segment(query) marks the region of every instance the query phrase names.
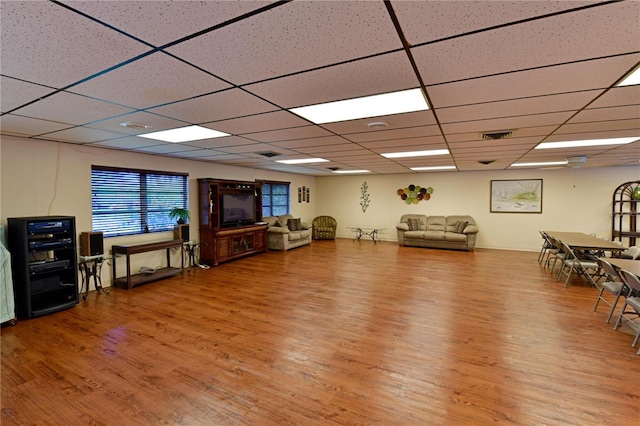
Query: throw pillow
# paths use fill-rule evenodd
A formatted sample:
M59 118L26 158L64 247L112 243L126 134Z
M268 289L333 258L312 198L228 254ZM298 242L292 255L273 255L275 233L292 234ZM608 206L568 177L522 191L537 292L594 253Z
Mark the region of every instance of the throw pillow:
M468 221L457 221L454 226L454 232L459 233L463 233L464 230L468 224Z
M420 220L417 218L408 218L407 221L409 229L409 231L413 231L420 230Z
M288 219L287 222L287 226L290 231L297 231L301 230L301 220L300 218L296 218L294 219Z

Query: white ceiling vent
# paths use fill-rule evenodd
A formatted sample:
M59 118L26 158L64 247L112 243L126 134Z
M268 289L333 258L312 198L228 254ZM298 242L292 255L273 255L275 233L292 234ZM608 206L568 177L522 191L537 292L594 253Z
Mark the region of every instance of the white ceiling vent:
M567 162L567 165L573 168L578 168L582 166L586 161L587 157L585 156L573 156L575 157L570 157L566 158Z

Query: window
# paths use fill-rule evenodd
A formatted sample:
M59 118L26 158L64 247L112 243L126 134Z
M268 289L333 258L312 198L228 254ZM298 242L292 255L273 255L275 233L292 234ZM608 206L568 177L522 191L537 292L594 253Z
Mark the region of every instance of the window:
M290 182L284 182L262 181L262 216L275 216L287 214L289 213L289 190Z
M140 234L150 232L158 232L172 230L175 225L175 219L169 218L168 213L175 207L188 209L188 174L112 168L97 166L92 166L91 180L92 186L92 231L97 232L103 232L105 237Z

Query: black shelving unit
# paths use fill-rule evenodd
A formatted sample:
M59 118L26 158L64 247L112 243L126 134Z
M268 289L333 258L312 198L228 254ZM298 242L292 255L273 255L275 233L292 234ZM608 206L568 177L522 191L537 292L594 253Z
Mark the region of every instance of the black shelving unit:
M67 309L76 305L79 300L76 245L75 216L41 216L34 217L8 218L8 247L11 254L17 317L22 318L34 318Z
M635 246L638 238L640 238L640 230L637 223L640 213L638 206L640 199L637 199L638 190L636 188L640 187L640 181L631 181L619 185L614 192L612 203L612 241L620 241L624 244L630 246Z

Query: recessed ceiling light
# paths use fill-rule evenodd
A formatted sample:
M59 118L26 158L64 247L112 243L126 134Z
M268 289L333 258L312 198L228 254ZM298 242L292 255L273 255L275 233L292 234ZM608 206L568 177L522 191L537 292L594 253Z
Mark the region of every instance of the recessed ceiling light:
M426 171L445 170L449 170L456 169L456 166L450 165L452 166L438 166L418 167L414 167L410 168L411 170L418 171Z
M449 154L449 149L440 149L438 150L415 151L407 152L386 153L380 154L386 158L402 158L409 157L428 156L445 155Z
M563 161L541 162L515 163L510 166L511 167L528 167L545 166L549 166L564 165L568 164L568 161Z
M297 164L318 163L321 162L326 162L330 161L325 159L319 158L309 158L305 159L301 159L283 160L276 160L276 162L286 164L292 165Z
M370 171L368 170L336 170L332 172L335 173L340 174L365 173L370 173Z
M228 136L230 134L194 125L180 128L136 135L140 137L165 141L175 143L214 138Z
M634 70L627 76L618 84L619 87L640 84L640 67L638 67Z
M316 124L335 122L411 112L420 111L430 109L420 89L411 89L402 91L356 98L290 109L290 111Z
M601 139L585 140L569 141L553 142L541 143L533 149L541 149L564 148L582 147L597 146L609 145L626 144L636 141L640 139L640 137L628 137L624 138L617 138Z

